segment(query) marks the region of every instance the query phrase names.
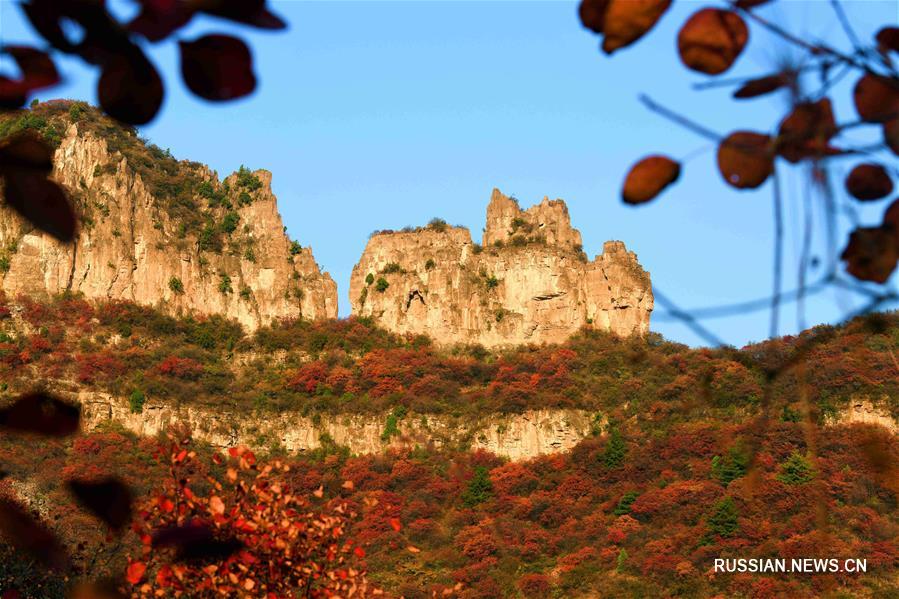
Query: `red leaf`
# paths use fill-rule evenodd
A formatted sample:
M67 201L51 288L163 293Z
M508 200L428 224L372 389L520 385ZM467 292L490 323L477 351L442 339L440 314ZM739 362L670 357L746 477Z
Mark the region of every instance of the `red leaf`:
M604 37L602 44L602 48L605 53L610 54L637 41L653 27L670 6L672 0L609 0L601 25L603 29Z
M743 19L735 12L712 8L705 8L693 14L682 27L678 35L678 49L682 62L690 69L707 74L714 75L722 73L730 68L742 51L748 41L749 31Z
M625 203L634 205L644 203L653 199L663 190L678 179L680 174L680 164L670 158L659 155L654 155L642 159L631 168L626 177L622 190L622 198Z
M247 95L255 89L256 80L252 67L252 58L249 49L243 41L237 38L223 35L208 35L191 42L180 42L182 76L189 89L195 94L207 100L216 101L232 100Z
M33 559L52 569L59 570L65 570L69 564L65 549L53 533L42 524L31 516L22 506L7 498L0 497L0 532L11 543L28 554Z
M402 526L401 521L397 518L390 518L389 522L392 528L397 532L401 530Z
M115 55L105 63L98 85L98 95L101 106L111 116L125 123L135 125L146 124L154 118L161 106L164 94L163 84L156 70L140 49L135 46L129 51Z
M865 163L855 166L847 177L845 183L847 191L855 198L861 201L869 201L878 200L890 194L893 189L893 183L885 168L879 164Z
M146 565L141 562L131 562L127 568L126 579L131 585L138 585L142 579L146 570Z
M785 86L788 82L786 77L782 74L777 74L749 80L733 93L733 97L737 99L749 99L769 94Z
M867 122L880 122L899 117L899 84L891 83L888 79L869 74L867 74L860 78L854 89L853 96L856 109L861 119Z
M105 522L112 528L118 530L127 524L131 517L131 509L132 497L129 488L123 483L117 479L109 477L95 481L70 480L67 484L69 490L82 506Z
M754 189L763 184L773 170L773 156L771 150L771 138L767 135L746 131L739 131L731 134L721 142L718 149L717 160L719 171L727 183L738 189Z
M746 10L765 4L772 0L738 0L733 4L738 8Z
M366 554L364 549L359 546L355 546L354 551L355 555L360 558L364 558Z
M42 392L38 392L21 396L10 406L0 409L0 427L9 430L60 437L74 434L78 431L80 419L80 406L71 405L47 394Z
M884 227L875 228L858 228L851 233L849 243L841 255L841 259L847 263L847 271L853 276L858 279L882 284L886 282L896 267L899 256L899 250L897 240L892 230Z

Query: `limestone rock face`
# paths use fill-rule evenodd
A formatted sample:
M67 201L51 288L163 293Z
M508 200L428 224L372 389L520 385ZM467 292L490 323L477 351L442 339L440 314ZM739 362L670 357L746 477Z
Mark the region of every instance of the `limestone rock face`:
M467 228L432 225L415 231L381 232L373 235L352 274L349 293L353 314L375 318L383 327L399 333L428 334L439 344L480 343L488 347L529 343L559 343L584 326L604 330L623 336L647 334L653 299L649 276L620 240L607 242L601 255L590 262L581 250L581 233L572 227L564 201L547 199L523 212L515 201L495 189L488 207L483 247L474 244Z
M484 450L512 460L530 459L542 455L568 451L590 434L595 422L593 413L577 410L533 410L521 414L491 415L473 422L458 421L448 416L427 414L411 416L398 421L398 434L386 441L382 436L387 415L344 414L324 415L315 420L300 413L287 411L275 415L236 413L209 406L181 406L150 401L144 404L142 413L130 412L127 399L100 392L81 390L70 398L82 405L82 429L88 432L111 421L140 436L155 436L176 425L189 427L193 438L218 447L247 446L255 450L279 448L292 452L310 451L321 447L323 436L356 454L379 454L391 449L433 446Z
M224 236L223 247L212 250L203 247L199 233L186 232L121 153L110 150L105 138L71 123L54 157L54 177L69 190L84 218L76 242L66 246L35 229L10 210L0 206L0 239L6 271L0 270L0 287L8 295L44 296L69 291L83 294L87 299L117 299L158 306L170 312L217 314L236 320L251 329L284 317L313 319L337 317L336 285L329 275L320 271L310 249L295 245L287 238L271 187L271 174L262 170L253 173L260 185L237 201L239 187L236 173L220 183L209 169L195 163L178 163L208 184L210 189L224 189L221 197L232 197L232 230ZM197 205L205 205L206 199L196 196Z

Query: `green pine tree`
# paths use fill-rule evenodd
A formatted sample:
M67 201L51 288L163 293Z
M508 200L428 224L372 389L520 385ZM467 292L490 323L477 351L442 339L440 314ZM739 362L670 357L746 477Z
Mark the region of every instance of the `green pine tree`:
M626 445L619 431L616 427L611 429L609 437L603 456L603 462L606 467L610 469L618 468L623 465L627 449Z
M714 507L713 512L707 519L707 526L710 534L718 536L727 537L732 536L739 529L737 508L732 498L728 497L716 503Z
M490 499L493 494L493 489L487 468L483 466L479 466L475 468L474 476L465 491L463 492L462 497L464 504L469 507L482 503Z
M804 484L811 481L815 476L815 471L814 467L809 459L797 451L793 451L789 457L781 466L781 471L777 478L785 484L794 485Z
M725 456L715 456L712 461L712 474L722 485L727 486L731 481L742 477L746 474L749 462L749 457L737 443L730 448Z

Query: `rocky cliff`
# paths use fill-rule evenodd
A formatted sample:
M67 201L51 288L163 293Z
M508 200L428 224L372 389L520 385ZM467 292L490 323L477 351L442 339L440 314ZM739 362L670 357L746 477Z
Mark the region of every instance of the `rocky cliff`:
M140 413L132 413L126 400L102 392L82 391L72 398L83 406L83 428L87 431L113 424L139 435L155 436L176 425L189 428L193 438L218 447L246 446L262 450L281 449L293 452L311 451L329 444L347 448L352 454L378 454L390 449L434 446L484 450L512 460L530 459L542 455L568 451L604 423L593 414L582 410L533 410L520 414L487 414L481 420L468 422L441 415L410 415L397 421L395 434L385 434L388 415L342 414L311 417L288 411L273 415L239 414L208 407L148 402Z
M25 294L39 296L70 292L80 293L89 299L122 299L160 307L170 312L220 314L253 329L278 318L334 318L337 314L336 284L327 273L322 273L310 250L287 238L271 187L271 173L243 169L221 181L205 165L172 159L171 155L139 139L134 131L120 128L87 106L54 102L18 117L56 139L54 177L68 189L82 218L79 234L73 244L64 245L32 228L9 209L0 206L0 287L9 295Z
M439 221L418 230L376 233L371 237L361 258L353 270L350 287L350 299L354 315L373 317L388 330L403 333L425 333L441 343L480 343L486 346L561 342L583 326L604 330L622 336L647 334L653 299L649 275L620 241L605 242L603 252L590 262L581 249L581 233L572 227L565 202L547 199L524 211L515 200L494 189L488 209L482 245L473 243L468 229L448 226Z

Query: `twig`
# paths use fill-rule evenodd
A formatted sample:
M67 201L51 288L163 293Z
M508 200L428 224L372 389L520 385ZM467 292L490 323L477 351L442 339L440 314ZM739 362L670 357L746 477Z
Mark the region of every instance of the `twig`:
M831 5L833 8L841 25L855 50L856 54L860 55L864 55L864 48L852 27L842 6L838 0L831 0Z
M803 195L804 226L798 273L797 324L800 331L806 329L805 312L806 284L806 277L809 263L812 237L812 209L810 189L810 185L806 184ZM811 180L814 180L814 172L820 166L816 163L811 166L813 175Z
M730 316L736 314L744 314L769 309L774 298L766 297L733 304L705 307L686 311L694 318L700 320ZM818 293L826 289L832 280L829 275L811 285L806 286L805 291L806 296ZM780 294L779 302L784 303L796 301L799 295L799 290L795 289ZM680 318L673 313L666 313L654 314L653 318L669 319Z
M638 97L639 101L652 111L663 116L701 136L717 141L721 140L723 136L659 104L653 100L646 94L640 94Z
M722 346L726 345L723 341L700 324L696 320L692 315L680 309L664 295L661 291L654 287L653 292L655 299L665 306L670 313L681 321L696 334L714 346Z
M731 5L752 20L785 40L810 52L814 55L827 54L841 61L865 72L874 75L884 77L884 75L872 69L869 65L858 61L855 57L847 55L823 44L819 44L815 45L793 35L777 25L760 16L754 11L747 10L737 7L735 2L731 1ZM896 78L891 75L886 75L894 81Z
M781 295L781 288L783 253L783 213L780 178L776 167L773 171L773 202L774 222L774 277L771 310L770 337L776 337L779 329L779 306Z

